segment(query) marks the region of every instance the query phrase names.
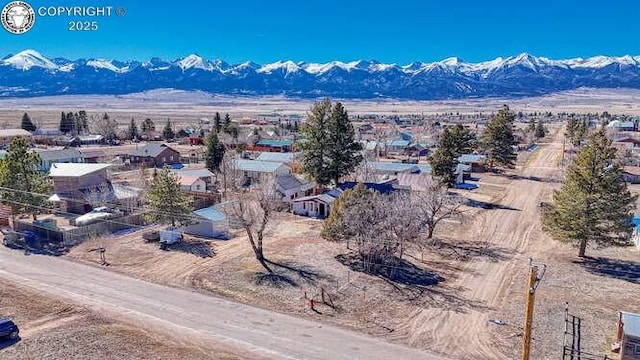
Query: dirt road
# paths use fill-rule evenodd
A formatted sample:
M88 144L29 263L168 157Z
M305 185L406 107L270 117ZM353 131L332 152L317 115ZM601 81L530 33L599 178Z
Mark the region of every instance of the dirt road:
M471 224L464 225L459 238L474 242L486 242L488 251L498 251L503 254L509 254L506 259L497 260L489 258L462 262L460 275L450 287L461 289L460 296L479 305L464 312L437 308L416 309L405 326L412 329L410 343L423 341L427 338L432 349L450 349L449 353L456 358L465 359L505 359L513 356L502 353L497 346L490 327L495 325L489 322L491 316L499 313L511 296L524 296L524 285L513 281L519 271L527 268L527 258L541 252L554 244L540 240L539 203L544 195L550 191L552 178L557 175L559 169L554 163L562 148L562 131L559 131L552 142L541 146L532 156L524 167L507 187L505 195L494 209L485 210L476 216ZM514 332L521 332L516 323ZM531 241L536 241L536 245L529 247ZM519 349L515 349L513 353L518 353Z
M236 352L249 358L304 359L434 359L440 358L418 350L392 344L335 327L265 310L194 292L150 283L59 258L34 255L28 256L0 246L0 276L37 289L41 292L75 301L93 310L135 326L171 334L179 341L204 347L221 348L228 352Z

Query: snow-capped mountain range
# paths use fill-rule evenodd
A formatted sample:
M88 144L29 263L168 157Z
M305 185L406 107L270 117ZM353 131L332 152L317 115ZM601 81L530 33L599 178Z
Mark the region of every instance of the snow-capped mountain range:
M524 53L516 56L477 63L469 63L455 57L432 63L415 62L407 65L389 64L364 60L349 62L333 61L326 64L284 61L263 65L251 62L232 64L219 60L210 60L194 54L172 61L155 58L143 62L96 59L81 59L73 61L62 58L48 58L34 50L26 50L14 55L9 55L0 60L0 97L19 97L72 94L125 94L160 88L172 88L184 90L198 90L215 93L245 95L283 95L298 97L382 98L415 99L420 100L458 98L533 96L584 87L603 88L640 88L640 56L623 56L619 57L599 56L583 59L553 60Z

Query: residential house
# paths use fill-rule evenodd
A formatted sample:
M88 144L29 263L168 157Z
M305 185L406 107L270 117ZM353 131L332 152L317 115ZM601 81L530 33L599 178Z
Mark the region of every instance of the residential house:
M291 165L294 161L301 153L297 153L289 152L285 153L271 152L261 152L259 156L254 160L261 161L278 162L288 164L286 165Z
M105 198L113 197L113 191L107 176L107 169L111 164L61 163L52 163L50 170L50 177L52 178L54 194L58 200L62 201L66 212L79 214L83 214L91 210L92 196L101 196Z
M215 175L207 169L182 169L178 170L173 170L173 173L179 177L183 191L198 192L204 193L207 192L212 192L215 188Z
M206 192L206 183L201 179L197 177L193 176L180 176L179 181L181 186L181 190L187 192Z
M414 141L414 134L408 131L404 131L406 132L400 132L399 135L400 139L412 142Z
M21 136L26 138L28 142L33 142L33 134L28 131L21 129L2 129L0 132L0 145L7 145L13 138L17 136Z
M104 144L105 140L103 136L101 135L81 135L76 137L79 139L81 145L97 145Z
M282 140L272 139L261 139L253 146L249 149L254 151L277 152L289 152L293 150L293 140L287 139Z
M486 171L487 163L487 158L485 155L471 154L462 154L458 159L458 163L471 166L471 172L482 172Z
M409 156L416 157L425 157L429 155L430 151L426 144L414 143L406 147L404 153Z
M374 174L383 175L396 175L400 173L418 173L421 171L417 164L410 164L395 162L368 162L366 165L370 171Z
M276 189L283 197L282 199L284 203L292 204L293 200L305 196L311 196L316 186L316 184L300 178L294 175L285 175L276 177Z
M635 131L636 129L635 122L633 121L625 121L616 120L612 121L607 124L607 128L617 131Z
M53 149L33 149L39 155L41 160L41 164L38 171L43 172L47 172L50 170L52 163L85 163L84 158L81 152L76 148L63 148Z
M378 182L366 182L362 183L365 188L369 190L374 190L384 195L388 195L396 191L401 190L401 188L396 186L393 180L389 179L384 181ZM359 182L351 181L340 184L338 188L343 191L353 188L359 184Z
M131 164L145 164L150 167L161 167L165 165L177 164L180 163L180 153L167 145L158 143L148 143L143 146L141 146L129 152L127 156Z
M264 161L244 159L235 159L234 164L235 170L241 174L247 181L259 181L265 177L265 176L274 178L279 176L290 175L291 173L291 168L284 163L269 161Z
M360 125L358 128L358 130L360 134L371 134L373 133L375 129L373 125L369 123L367 123Z
M339 197L343 190L336 189L327 193L302 197L292 200L292 210L294 214L304 216L319 218L323 219L329 216L330 212L331 204Z
M225 213L214 206L210 206L193 212L195 219L195 224L191 224L182 228L183 232L187 234L205 238L212 238L225 239L229 238L229 220Z
M106 152L102 149L93 147L94 148L88 147L90 148L82 147L84 148L79 148L79 150L86 163L98 163L103 162L108 160L108 156Z
M375 154L378 150L378 142L373 140L364 140L360 141L361 145L362 145L363 153L366 154Z
M395 139L386 142L386 151L387 153L396 154L403 154L405 153L405 149L410 145L411 141L402 139Z
M617 341L619 345L620 360L640 360L640 314L621 311L619 313L618 322Z

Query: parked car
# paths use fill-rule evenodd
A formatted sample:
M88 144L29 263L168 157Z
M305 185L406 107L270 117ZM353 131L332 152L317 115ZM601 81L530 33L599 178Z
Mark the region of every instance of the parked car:
M17 325L10 318L6 317L0 317L0 338L9 338L10 340L14 340L18 339L19 333L19 329Z

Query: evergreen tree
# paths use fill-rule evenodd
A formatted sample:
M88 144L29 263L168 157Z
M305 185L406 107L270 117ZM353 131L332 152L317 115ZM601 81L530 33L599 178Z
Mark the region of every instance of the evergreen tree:
M82 110L78 112L77 117L77 129L79 133L85 133L89 131L88 124L88 117L86 111Z
M514 134L514 128L515 114L511 111L507 105L503 105L503 108L499 110L497 114L493 116L489 122L485 131L482 137L482 145L488 156L492 167L496 164L500 166L513 167L517 156L512 147L517 144Z
M33 123L29 115L25 112L23 115L21 123L21 128L27 131L32 132L36 130L36 126Z
M301 130L304 141L300 142L299 146L302 151L301 160L301 169L320 185L326 185L332 180L328 173L328 165L326 160L328 156L329 135L328 130L332 107L331 101L327 98L313 104L308 114L308 118Z
M219 112L216 112L214 118L214 124L216 133L220 133L222 130L222 122L221 117Z
M336 187L340 178L350 173L362 160L361 150L362 146L355 138L355 131L346 111L340 102L333 105L328 98L314 104L310 111L309 118L303 130L305 141L300 144L303 151L302 158L302 170L307 173L320 185L326 185L332 181Z
M293 128L293 132L298 133L299 131L299 126L298 121L294 121Z
M541 119L540 119L537 124L535 130L535 137L537 138L541 138L545 137L546 133L546 131L543 124L543 120Z
M464 154L469 154L473 152L477 145L476 135L461 125L457 125L453 127L445 129L439 138L439 146L429 159L432 169L432 174L445 184L449 186L455 185L456 179L456 173L459 157Z
M127 132L129 139L133 140L139 137L139 132L138 127L136 123L134 118L132 118Z
M581 149L573 163L569 166L566 178L559 190L554 191L552 202L543 208L543 226L556 240L576 243L579 249L578 256L584 257L588 242L606 246L626 243L633 229L632 219L636 204L637 196L631 195L623 178L623 169L616 155L616 149L611 146L611 141L606 136L604 129L590 135L586 146Z
M206 167L212 172L220 172L220 166L223 160L225 152L225 147L223 143L219 139L216 133L210 133L205 140L206 151L205 155L205 159Z
M149 118L147 118L142 122L141 126L141 130L143 134L147 136L147 138L150 138L151 134L151 132L155 131L155 125L153 121Z
M535 133L537 127L536 126L536 122L534 118L531 118L529 121L527 130L531 133Z
M362 144L357 141L355 135L355 130L346 110L339 101L333 106L328 128L329 134L329 149L328 167L329 175L337 188L340 178L351 173L361 162L363 158L361 154L362 148Z
M227 113L226 112L224 119L224 123L223 128L226 132L228 130L231 124L231 118L229 114Z
M73 114L71 113L66 113L66 115L63 111L61 115L61 120L59 126L59 131L64 134L67 134L73 131Z
M171 140L175 138L175 134L172 127L171 123L169 119L167 119L167 122L164 128L162 133L164 138L167 140Z
M6 154L4 158L0 160L0 190L1 202L9 206L13 216L20 214L31 214L35 221L36 215L42 212L43 208L47 206L47 196L48 188L46 175L38 171L41 164L41 160L37 152L30 151L29 144L25 138L19 136L13 138L10 143Z
M179 177L171 172L168 166L165 165L161 170L156 172L149 188L146 194L146 199L149 211L145 217L147 221L165 223L170 221L172 226L175 226L177 222L182 224L187 223L192 211L190 206L188 197L181 191Z

